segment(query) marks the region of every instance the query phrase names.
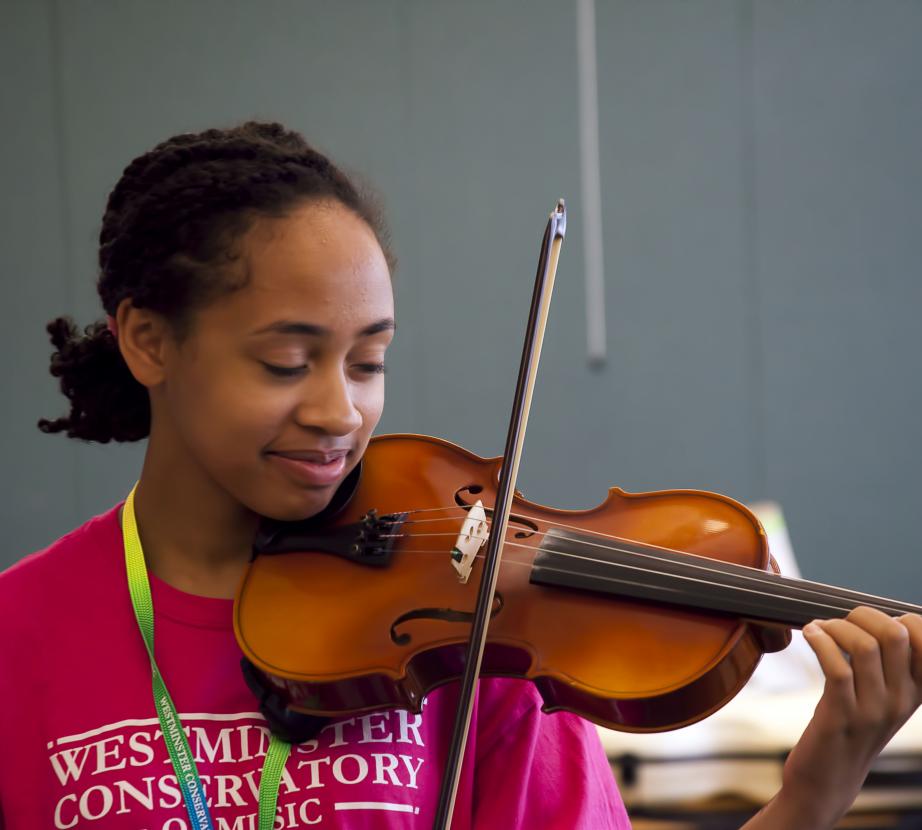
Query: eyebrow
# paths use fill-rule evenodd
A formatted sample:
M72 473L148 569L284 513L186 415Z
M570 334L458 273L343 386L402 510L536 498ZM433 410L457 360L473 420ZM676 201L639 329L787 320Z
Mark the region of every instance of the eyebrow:
M280 320L254 332L254 336L270 332L274 333L313 336L328 336L331 332L330 328L307 322ZM361 329L356 335L360 337L370 336L387 331L392 331L396 329L394 318L383 318Z

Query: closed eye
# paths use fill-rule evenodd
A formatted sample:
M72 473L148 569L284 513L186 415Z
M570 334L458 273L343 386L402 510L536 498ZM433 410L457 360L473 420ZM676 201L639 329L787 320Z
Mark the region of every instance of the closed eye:
M357 368L361 371L370 374L384 374L386 371L386 367L384 363L363 363L361 364L357 364Z
M281 366L262 362L263 367L271 374L278 377L294 377L303 373L308 369L307 365L291 367Z

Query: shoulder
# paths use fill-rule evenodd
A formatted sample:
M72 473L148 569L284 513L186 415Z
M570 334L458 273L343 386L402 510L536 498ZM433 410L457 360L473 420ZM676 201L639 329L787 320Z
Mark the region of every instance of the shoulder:
M56 601L61 595L82 590L85 584L95 579L105 580L114 549L120 548L121 533L118 521L119 504L73 530L44 549L28 555L0 573L0 624L23 613L33 614L38 606Z

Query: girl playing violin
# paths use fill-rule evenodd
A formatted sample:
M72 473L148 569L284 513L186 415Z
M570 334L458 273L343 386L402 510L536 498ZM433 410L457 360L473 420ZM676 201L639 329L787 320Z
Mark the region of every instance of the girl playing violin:
M277 753L254 694L244 681L232 625L232 599L248 563L259 517L296 521L319 513L360 460L383 410L385 354L395 331L390 258L382 223L368 200L333 163L279 124L248 123L236 128L175 136L130 163L108 199L100 235L98 291L107 318L80 332L65 317L48 324L55 351L51 367L71 405L69 415L39 422L42 430L95 442L149 440L138 483L130 498L0 574L0 829L47 827L256 830L261 827L424 828L431 824L457 696L453 685L432 692L419 715L397 710L331 721L314 738ZM911 614L898 620L862 607L845 619L811 623L803 630L827 677L826 689L810 725L786 762L782 790L745 828L830 828L852 802L874 758L922 700L922 619ZM481 679L454 818L454 828L626 828L630 825L593 726L570 713L543 714L535 686L522 680Z

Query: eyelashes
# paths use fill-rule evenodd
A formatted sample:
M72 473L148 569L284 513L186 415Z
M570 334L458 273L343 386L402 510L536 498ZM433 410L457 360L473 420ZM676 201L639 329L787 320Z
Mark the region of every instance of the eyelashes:
M292 378L300 376L309 371L309 366L305 365L291 367L281 366L260 361L262 365L272 376L286 378ZM386 373L386 367L384 363L361 363L354 366L363 373L371 375L380 375Z
M287 378L295 377L307 371L307 366L287 367L261 362L263 367L273 376Z

